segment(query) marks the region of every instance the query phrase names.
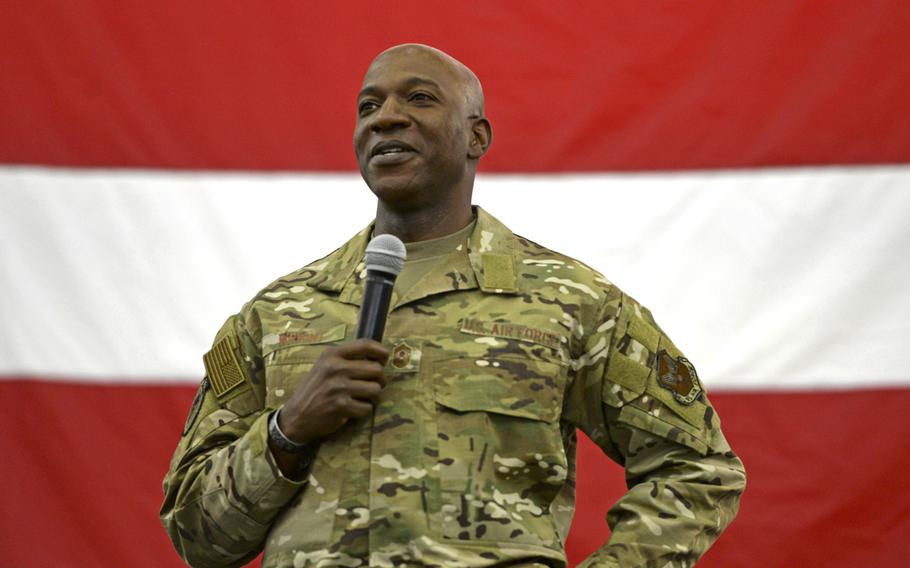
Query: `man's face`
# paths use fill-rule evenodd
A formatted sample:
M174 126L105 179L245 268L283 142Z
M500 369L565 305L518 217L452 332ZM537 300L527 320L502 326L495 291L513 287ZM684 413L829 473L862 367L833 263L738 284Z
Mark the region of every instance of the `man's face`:
M379 200L413 209L443 198L465 177L471 133L465 98L465 84L455 69L433 52L414 48L391 50L375 60L366 74L358 101L354 146L362 176Z

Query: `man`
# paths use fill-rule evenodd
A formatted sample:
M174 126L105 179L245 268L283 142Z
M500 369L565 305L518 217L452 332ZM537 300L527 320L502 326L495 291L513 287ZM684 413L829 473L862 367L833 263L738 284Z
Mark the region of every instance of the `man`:
M194 566L242 566L264 548L263 566L565 566L564 544L574 505L575 430L581 429L626 470L629 490L607 515L612 537L585 566L691 566L735 516L745 479L742 464L728 446L695 371L642 307L589 267L515 235L483 210L470 205L477 163L492 143L480 83L469 69L442 52L422 45L401 45L383 52L371 63L359 96L354 145L362 176L379 200L375 222L334 253L271 284L224 324L205 360L207 375L198 392L166 479L161 517L178 551ZM362 292L364 248L372 235L393 233L408 244L408 262L396 285L383 344L353 339Z

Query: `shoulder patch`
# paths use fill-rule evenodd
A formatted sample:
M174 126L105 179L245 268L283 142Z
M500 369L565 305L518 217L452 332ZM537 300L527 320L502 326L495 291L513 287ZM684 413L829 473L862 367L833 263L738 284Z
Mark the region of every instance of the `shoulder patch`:
M202 380L193 400L192 405L184 426L181 436L186 436L187 434L192 428L200 412L208 385L208 377L206 376Z
M517 289L512 256L507 254L484 253L482 256L483 270L483 284L482 288L486 291L491 290L500 290L506 292L515 292Z
M670 391L677 402L684 405L690 405L696 400L702 391L694 366L684 357L680 356L675 359L665 350L661 350L658 354L657 361L657 381L660 386Z
M228 335L215 344L211 350L202 357L208 376L208 382L217 398L221 399L225 394L244 383L244 374L236 352L233 336Z

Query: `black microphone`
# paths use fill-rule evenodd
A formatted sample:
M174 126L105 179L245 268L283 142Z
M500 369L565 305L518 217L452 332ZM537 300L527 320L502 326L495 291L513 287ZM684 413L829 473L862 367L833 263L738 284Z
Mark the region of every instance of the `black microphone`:
M391 234L382 234L372 239L366 248L365 261L367 271L356 338L368 338L381 342L389 308L393 286L404 265L406 257L406 249L401 240Z

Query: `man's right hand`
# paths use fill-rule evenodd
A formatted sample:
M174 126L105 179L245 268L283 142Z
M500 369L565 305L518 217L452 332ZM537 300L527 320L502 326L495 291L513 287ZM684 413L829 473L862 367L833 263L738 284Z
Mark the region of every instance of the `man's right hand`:
M325 349L314 366L287 401L279 414L279 427L284 434L293 441L305 444L334 433L350 420L369 416L387 380L382 370L390 352L381 343L368 339L358 339Z

